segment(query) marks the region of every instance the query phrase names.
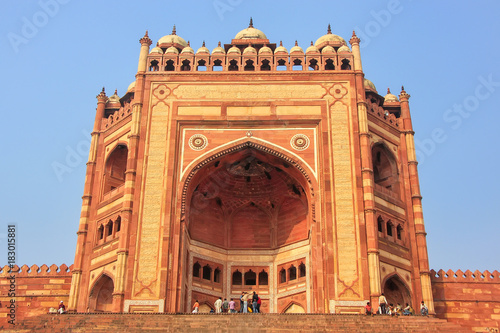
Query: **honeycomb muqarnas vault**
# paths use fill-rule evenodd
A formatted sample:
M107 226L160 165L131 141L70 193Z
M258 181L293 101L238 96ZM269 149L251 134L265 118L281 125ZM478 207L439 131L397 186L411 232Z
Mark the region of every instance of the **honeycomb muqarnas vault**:
M410 303L416 309L422 300L429 306L430 313L457 320L473 320L454 313L447 299L460 302L465 287L473 282L483 295L481 313L494 320L494 307L487 297L498 297L499 273L433 272L429 267L408 94L403 88L397 96L388 91L383 97L373 83L364 78L358 37L354 33L348 42L329 31L304 49L296 44L289 51L280 43L272 42L250 22L249 27L239 32L228 44L220 44L211 51L204 44L196 51L175 31L159 39L154 48L147 32L142 39L136 78L123 96L99 94L86 176L74 266L59 273L72 280L60 284L58 297L64 297L70 310L81 312L189 312L195 299L200 301L202 311L209 311L218 297L238 299L243 291L256 291L262 299L262 313L361 313L368 300L376 307L381 292L393 303ZM31 275L50 275L53 269L34 272L25 267L20 274Z

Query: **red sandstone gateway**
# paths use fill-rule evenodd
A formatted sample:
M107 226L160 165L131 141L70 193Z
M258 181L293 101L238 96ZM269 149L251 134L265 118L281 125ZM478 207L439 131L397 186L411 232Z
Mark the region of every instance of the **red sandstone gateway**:
M228 44L216 46L211 52L204 43L196 52L175 30L160 39L153 49L147 33L142 39L136 79L121 98L116 92L108 98L104 90L97 96L97 109L86 176L75 261L70 273L66 267L28 273L29 268L22 268L23 283L31 290L34 273L50 277L44 284L60 287L58 297L36 305L44 312L61 299L67 302L69 312L190 312L194 300L199 300L201 313L210 311L218 297L237 300L243 292L257 292L262 301L261 313L313 313L362 314L368 300L376 311L379 297L383 292L390 303L411 304L415 309L423 299L431 314L435 314L432 286L439 295L438 311L443 317L449 311L446 292L450 280L429 270L412 126L408 101L410 97L403 88L399 95L380 95L372 82L364 78L358 38L354 32L349 43L329 30L304 50L297 43L288 51L281 42L271 41L251 23ZM485 278L481 288L498 294L499 273L495 271Z

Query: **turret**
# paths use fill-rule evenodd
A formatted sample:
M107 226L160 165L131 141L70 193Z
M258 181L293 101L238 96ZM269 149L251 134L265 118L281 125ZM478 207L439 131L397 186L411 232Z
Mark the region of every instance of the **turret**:
M138 72L145 72L147 68L147 57L149 52L149 48L152 43L152 42L148 35L148 31L146 31L145 35L139 40L141 44L141 46L140 55L138 65Z

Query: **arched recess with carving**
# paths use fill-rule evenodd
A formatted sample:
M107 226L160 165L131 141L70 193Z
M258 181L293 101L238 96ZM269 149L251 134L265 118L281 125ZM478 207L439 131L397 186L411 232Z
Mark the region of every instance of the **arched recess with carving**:
M372 145L372 161L374 182L376 190L387 191L394 193L398 197L400 193L400 188L399 173L397 165L397 160L395 156L384 142L378 142Z
M121 186L125 183L125 173L127 165L128 151L127 145L123 143L118 143L113 149L107 157L105 164L104 170L103 191L103 195Z
M403 306L407 303L411 304L411 294L410 290L407 285L397 272L395 272L384 278L382 285L382 291L386 297L389 303L393 303L395 307L398 303Z
M182 190L181 214L192 239L224 248L275 248L307 238L311 223L314 219L314 179L309 175L308 168L297 159L290 157L290 153L250 139L208 154L192 167L191 171L185 174L184 186ZM253 235L243 241L243 235L248 232ZM243 243L236 240L242 238ZM279 228L280 236L276 235Z
M113 301L114 283L112 278L108 274L103 273L96 281L93 286L90 293L89 298L89 311L94 312L111 312L113 309Z

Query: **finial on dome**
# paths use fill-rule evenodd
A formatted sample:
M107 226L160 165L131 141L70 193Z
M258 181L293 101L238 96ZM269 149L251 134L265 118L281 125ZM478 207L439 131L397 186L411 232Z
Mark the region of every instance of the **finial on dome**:
M159 47L159 42L157 42L156 45L156 47Z
M353 31L352 37L357 37L357 36L354 30Z
M114 94L117 95L117 90L116 88Z
M332 34L331 30L331 26L329 23L328 25L327 34Z
M190 47L190 41L188 41L187 44L188 47Z
M205 47L205 41L203 41L202 46L203 47Z
M281 40L280 41L280 45L278 46L281 46L282 48L283 44Z
M104 93L105 93L105 87L103 87L101 92Z
M171 35L172 33L172 35L176 35L176 27L174 23L173 28Z
M146 30L144 37L149 37L148 34L148 30Z
M388 94L392 93L390 92L390 88L388 86L387 90L387 94Z
M298 43L296 39L295 42L295 46L298 46Z
M249 28L253 28L253 20L251 16L250 19Z
M310 45L313 46L314 46L314 44L312 40Z
M219 40L218 44L218 47L221 47L221 42Z
M403 90L401 91L405 91L403 84L401 89Z

